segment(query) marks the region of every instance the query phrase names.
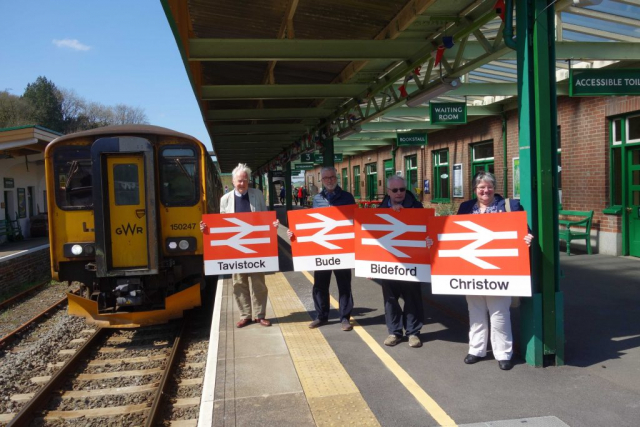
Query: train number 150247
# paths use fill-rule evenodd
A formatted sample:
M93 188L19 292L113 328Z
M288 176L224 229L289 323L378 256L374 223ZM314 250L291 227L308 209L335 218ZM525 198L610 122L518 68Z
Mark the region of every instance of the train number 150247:
M195 229L197 224L195 223L180 223L176 224L170 224L170 228L173 230L188 230Z

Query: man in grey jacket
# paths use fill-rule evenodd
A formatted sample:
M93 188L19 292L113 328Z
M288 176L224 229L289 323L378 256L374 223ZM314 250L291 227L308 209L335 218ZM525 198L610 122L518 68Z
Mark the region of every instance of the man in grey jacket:
M265 318L268 292L265 282L265 275L262 271L255 273L236 273L232 274L234 295L241 317L236 326L240 328L247 326L253 321L264 326L271 326L271 322ZM251 171L246 164L239 164L232 172L234 190L229 192L222 196L220 204L220 214L268 211L262 191L249 187L249 178ZM201 230L206 233L208 229L205 223L201 222ZM276 228L280 223L276 220L273 224Z

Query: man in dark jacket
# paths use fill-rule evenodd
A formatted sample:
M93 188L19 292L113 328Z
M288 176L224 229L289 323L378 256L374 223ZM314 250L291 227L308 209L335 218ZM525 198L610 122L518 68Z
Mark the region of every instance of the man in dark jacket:
M421 283L384 279L375 279L382 287L385 310L385 319L389 334L383 343L388 346L394 346L401 342L403 335L407 336L411 347L421 347L422 343L419 337L420 331L423 324L423 306L421 290ZM397 175L391 175L387 180L387 194L378 207L383 208L391 208L397 211L407 208L423 208L423 206L410 191L407 191L405 179ZM403 309L398 302L401 297L405 303Z
M338 269L334 270L314 270L314 282L312 293L317 317L308 325L311 329L327 324L330 308L329 299L329 288L332 271L335 276L339 293L339 310L342 330L349 331L353 329L349 319L354 305L351 289L351 269ZM355 205L355 200L352 194L341 189L337 182L337 170L332 167L324 167L321 171L321 177L324 189L313 197L313 208L336 206ZM287 232L290 239L294 238L294 233L289 230Z

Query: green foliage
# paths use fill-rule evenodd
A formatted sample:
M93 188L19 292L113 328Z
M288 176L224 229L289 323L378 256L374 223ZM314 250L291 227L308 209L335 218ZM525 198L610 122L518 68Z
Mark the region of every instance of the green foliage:
M431 203L426 207L435 209L435 216L443 216L456 215L458 210L456 206L452 203Z
M22 97L25 100L30 104L33 109L33 118L36 124L58 132L64 132L64 125L61 102L59 92L54 83L43 76L39 76L34 83L28 84Z
M25 100L6 91L0 91L0 128L5 128L21 126L31 124L35 124L34 113L33 109L30 103Z

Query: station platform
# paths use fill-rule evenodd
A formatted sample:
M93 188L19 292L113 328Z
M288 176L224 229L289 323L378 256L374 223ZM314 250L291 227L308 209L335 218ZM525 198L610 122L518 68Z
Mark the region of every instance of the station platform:
M210 406L202 406L199 425L228 426L338 426L346 425L381 426L637 426L640 415L640 285L638 259L593 255L561 255L562 289L565 293L566 367L531 368L516 354L512 371L501 371L491 355L475 365L465 365L463 361L468 349L468 317L464 297L431 295L429 284L422 284L425 318L421 336L423 348L410 348L406 340L393 348L382 345L388 334L385 323L381 288L374 281L353 277L352 285L355 307L352 316L353 331L342 331L337 314L337 286L331 282L332 311L328 325L312 330L307 325L315 316L311 294L312 272L293 272L285 226L279 228L280 272L266 275L269 297L267 316L273 323L272 328L254 324L238 330L235 325L239 318L229 277L219 281L212 345L217 355L213 378L205 379L203 402L208 399ZM512 309L512 318L515 340L519 334L518 309ZM283 224L282 211L276 209Z

